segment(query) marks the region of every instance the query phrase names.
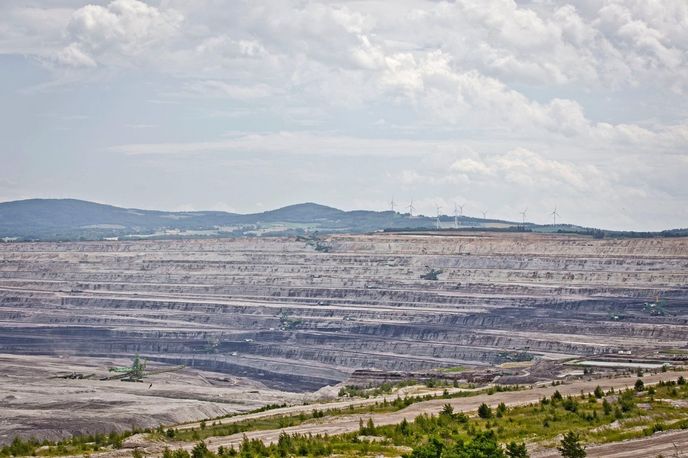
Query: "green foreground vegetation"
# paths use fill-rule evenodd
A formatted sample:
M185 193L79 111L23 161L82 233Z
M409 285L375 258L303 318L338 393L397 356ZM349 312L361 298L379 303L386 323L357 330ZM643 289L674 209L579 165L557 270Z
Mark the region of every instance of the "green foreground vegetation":
M244 439L238 447L220 447L216 453L209 450L204 442L200 441L190 453L181 449L165 451L165 458L219 458L235 456L246 457L328 456L333 455L350 457L379 455L415 458L519 458L529 456L524 442L535 443L558 448L564 457L585 457L584 444L599 444L648 436L660 431L675 429L688 429L688 408L672 401L688 399L688 386L683 378L646 389L640 378L633 389L605 392L598 388L592 393L564 397L559 392L534 404L510 408L502 403L493 409L486 404L480 406L477 417L472 418L464 413L455 413L450 404L446 404L440 415L421 415L411 422L405 420L396 425L376 426L371 420L361 421L358 432L334 436L282 434L277 443L267 446L259 440Z
M257 419L250 419L224 424L220 421L237 415L229 415L200 422L200 428L179 429L159 427L155 429L143 429L133 428L128 431L105 434L79 435L60 441L53 441L15 438L10 445L0 448L0 457L80 455L121 448L124 440L134 434L145 433L155 439L173 441L195 441L217 436L224 436L251 431L276 429L298 425L310 420L329 416L391 412L405 408L414 403L436 399L446 399L475 396L481 394L492 394L498 392L519 390L523 387L515 386L496 386L483 389L450 393L446 388L443 393L400 397L363 406L344 408L314 408L311 412L292 415L278 415ZM416 383L402 382L397 384L386 384L382 387L350 390L343 395L350 396L358 395L365 398L374 395L391 393L393 389L409 386ZM263 412L287 407L287 404L270 404L240 415ZM431 388L442 387L447 388L451 385L438 381L431 381L424 386Z
M413 421L403 421L396 425L379 426L361 419L358 431L335 436L319 435L281 435L277 443L268 446L257 440L244 438L239 447L219 448L216 453L207 448L204 439L258 430L276 429L296 425L327 416L375 413L399 410L413 403L440 397L448 399L484 393L488 390L400 398L355 408L314 410L309 414L270 417L263 419L245 420L230 424L209 424L202 422L200 428L179 430L161 428L149 432L154 439L169 442L164 458L218 458L233 456L247 457L328 456L334 454L347 457L373 455L394 456L402 455L410 458L501 457L525 457L528 453L523 443L539 443L545 446L562 448L563 456L585 456L575 454L579 443L596 444L637 438L672 429L688 429L688 405L675 401L688 399L688 385L682 376L677 381L663 382L647 389L640 378L632 389L616 392L612 390L605 392L598 387L593 393L582 393L578 396L561 396L558 391L534 404L510 408L502 403L493 408L485 404L481 405L475 418L454 410L448 402L439 415L422 414ZM0 449L0 456L55 456L69 454L83 454L121 447L122 439L134 432L120 434L80 436L57 443L16 440ZM174 447L178 440L198 441L191 453ZM135 449L133 457L138 458L143 455ZM504 388L490 388L490 394ZM572 447L569 455L566 447Z

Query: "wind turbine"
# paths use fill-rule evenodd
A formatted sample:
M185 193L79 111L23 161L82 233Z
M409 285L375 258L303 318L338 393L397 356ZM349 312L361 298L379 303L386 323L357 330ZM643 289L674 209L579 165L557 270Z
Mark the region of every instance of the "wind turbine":
M394 213L395 211L395 205L394 198L392 198L392 200L390 202L390 207L392 212Z
M486 219L487 211L482 211L483 217L483 219Z
M457 230L459 225L458 220L458 207L459 207L455 202L454 207L454 225Z
M413 212L415 209L415 207L413 205L413 200L411 200L409 206L408 205L409 212L409 216L413 216Z
M550 213L553 217L553 225L557 226L556 225L556 220L557 216L560 216L557 211L556 205L552 213Z
M437 217L436 222L437 228L439 231L440 227L440 215L441 207L438 205L436 205L437 213Z
M525 220L527 212L527 208L520 212L520 213L522 216L522 224L525 228Z

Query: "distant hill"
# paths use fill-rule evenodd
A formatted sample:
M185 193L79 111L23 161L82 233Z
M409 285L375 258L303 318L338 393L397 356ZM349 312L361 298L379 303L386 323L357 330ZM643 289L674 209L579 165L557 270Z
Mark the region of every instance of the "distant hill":
M434 218L411 217L391 212L348 212L315 203L303 203L255 214L238 214L214 211L174 212L123 208L75 199L30 199L18 201L0 203L0 238L22 240L66 240L116 238L158 238L278 234L297 235L315 231L324 232L360 232L390 228L414 227L433 228Z
M347 212L334 208L314 203L302 203L288 206L273 210L251 215L245 215L249 218L257 218L262 221L284 221L303 222L321 220L330 220L342 218Z
M0 203L0 237L18 237L23 239L84 238L98 238L114 234L137 233L149 233L165 227L194 228L220 221L226 216L231 217L229 213L216 212L198 213L178 213L122 208L73 199L32 199L19 201Z
M323 233L348 232L352 233L376 231L436 230L437 221L435 217L418 216L389 211L345 211L314 203L303 203L255 214L240 214L216 211L172 212L123 208L75 199L31 199L0 203L0 241L53 240L96 240L112 238L123 239L202 237L224 237L254 235L304 235L316 232ZM503 220L483 219L462 216L458 220L461 229L502 230L523 230L543 232L573 232L600 236L617 234L569 225L538 225L527 223L525 227L517 223ZM688 235L687 230L675 230L662 233L622 233L631 236L672 235ZM454 218L444 215L439 218L442 230L454 229Z

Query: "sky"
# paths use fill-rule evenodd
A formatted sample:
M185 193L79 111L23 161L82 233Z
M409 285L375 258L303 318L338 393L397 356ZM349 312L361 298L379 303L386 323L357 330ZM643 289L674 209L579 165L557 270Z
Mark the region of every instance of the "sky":
M0 5L0 201L30 198L77 198L128 207L169 210L216 210L255 212L310 200L344 209L389 209L392 199L400 211L412 202L417 214L454 213L456 204L463 206L463 214L517 220L548 223L555 207L561 222L614 229L653 230L688 226L688 4L685 0L561 1L552 0L356 1L127 0L1 0Z

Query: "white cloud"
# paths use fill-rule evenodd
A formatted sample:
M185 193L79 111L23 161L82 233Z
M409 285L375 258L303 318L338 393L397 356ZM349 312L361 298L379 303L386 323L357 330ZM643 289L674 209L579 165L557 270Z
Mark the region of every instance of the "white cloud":
M517 148L504 154L477 158L463 158L456 161L451 165L450 169L457 173L469 176L475 180L494 180L501 182L540 188L550 188L558 184L580 190L587 190L606 180L604 176L596 167L587 165L580 166L569 162L549 159L524 148Z
M88 5L87 0L8 1L0 3L0 54L28 56L42 62L54 80L32 82L43 94L68 87L74 91L74 104L82 104L101 82L111 90L105 97L122 97L115 106L136 112L136 118L101 127L114 133L88 151L117 143L107 151L129 161L171 161L201 154L205 161L245 153L275 157L398 159L402 163L386 171L406 187L449 191L467 186L483 186L485 195L505 196L505 186L549 192L546 196L523 195L523 200L547 199L553 189L565 189L571 199L581 199L591 186L617 204L632 195L647 208L688 208L681 174L685 174L688 139L688 106L682 97L688 89L688 4L683 0L652 2L643 0L567 1L457 0L453 2L414 0L356 2L342 1L239 2L227 0L107 0ZM152 101L144 108L128 98L124 81L138 87L132 98ZM155 129L115 129L132 124L155 125ZM325 178L331 168L323 166L310 172ZM241 131L221 137L229 128ZM83 138L94 134L84 126ZM662 205L651 205L652 199L662 199ZM491 213L501 211L493 201ZM37 91L18 89L28 96Z
M340 135L309 132L285 132L251 133L238 132L228 134L229 138L219 141L178 143L127 144L110 147L107 151L132 155L194 155L212 153L243 153L339 156L387 156L391 157L420 156L460 151L460 146L451 141L435 141L365 138Z
M199 81L192 81L187 83L179 94L181 95L196 96L226 97L235 99L244 100L266 97L273 94L273 88L265 84L256 84L252 85L242 84L234 84L222 81L214 80L201 80Z
M475 159L469 158L463 158L457 160L451 164L451 169L462 174L474 174L491 175L493 172L492 168L483 162Z
M8 47L19 44L18 36L29 42L32 33L44 33L54 41L59 27L63 27L63 47L76 46L93 60L104 65L127 65L134 56L138 65L163 66L176 72L213 68L228 76L238 71L232 64L235 58L261 59L266 66L277 65L289 72L306 61L315 61L327 67L373 71L406 64L398 60L421 59L428 53L439 50L451 57L461 71L474 70L510 83L569 85L577 82L595 86L651 84L657 79L677 91L685 87L688 35L685 25L688 8L683 0L667 0L660 3L632 1L589 2L585 4L558 2L517 3L511 0L460 0L451 3L410 0L397 2L393 9L383 2L286 2L268 5L261 2L186 1L169 0L154 6L139 0L115 0L103 5L85 5L72 11L70 21L65 25L66 8L41 9L10 5L6 10L14 23L0 26L0 44L4 34ZM51 51L49 47L35 52L42 55ZM414 85L413 74L403 83Z
M94 59L86 54L74 43L69 45L58 51L56 59L60 64L72 67L96 67L97 65Z
M66 63L70 65L80 61L91 67L95 61L105 64L129 65L129 59L136 58L145 52L162 46L163 52L167 44L166 41L172 38L179 30L183 17L179 12L169 9L162 11L139 0L115 0L104 6L88 4L74 11L66 30L66 36L70 42L60 53L80 56L79 60L72 59ZM148 61L153 54L145 56ZM58 61L64 62L58 55Z

